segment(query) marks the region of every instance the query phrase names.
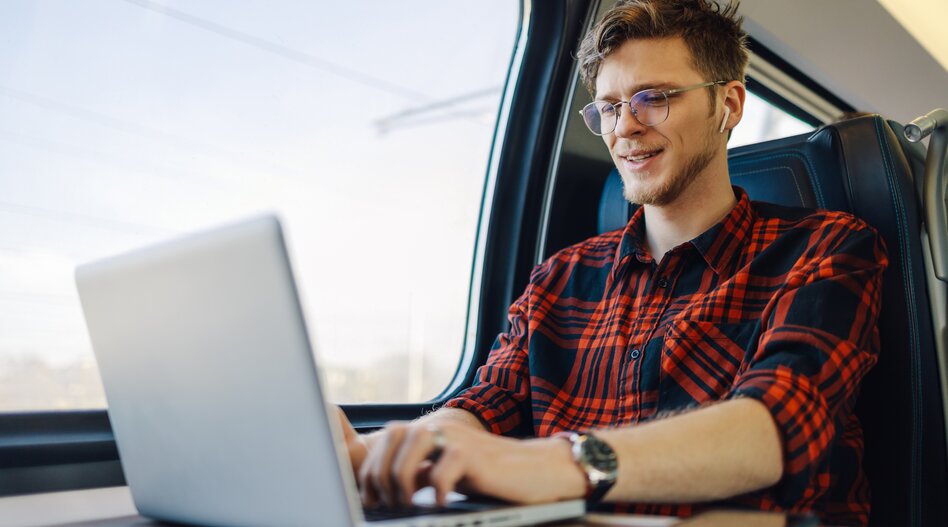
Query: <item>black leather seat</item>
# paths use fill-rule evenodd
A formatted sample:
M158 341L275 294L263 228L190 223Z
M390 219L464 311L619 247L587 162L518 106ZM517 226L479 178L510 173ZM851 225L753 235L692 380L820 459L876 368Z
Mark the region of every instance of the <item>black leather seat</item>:
M940 389L936 346L920 234L923 217L913 178L913 166L918 171L917 151L904 151L896 132L902 128L875 115L825 126L812 133L729 150L731 182L746 189L751 199L789 205L851 212L876 228L885 239L891 264L885 274L880 324L881 350L879 362L864 381L856 410L865 432L865 466L872 490L871 526L948 526L948 466L946 462L945 417ZM599 211L600 233L620 227L628 221L630 209L622 197L621 181L615 172L606 180Z

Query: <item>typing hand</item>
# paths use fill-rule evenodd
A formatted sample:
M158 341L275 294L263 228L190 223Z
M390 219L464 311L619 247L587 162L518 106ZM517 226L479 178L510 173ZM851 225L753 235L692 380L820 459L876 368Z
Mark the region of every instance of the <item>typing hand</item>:
M363 438L358 434L346 416L342 409L337 406L336 408L344 436L345 445L347 449L354 473L358 475L361 467L368 454L368 450L367 445Z
M434 486L439 505L445 505L448 492L455 491L481 494L519 503L535 503L582 496L585 492L585 477L573 461L568 442L561 439L518 440L499 436L450 422L426 423L411 423L397 422L388 424L382 433L376 436L358 474L363 503L368 508L383 503L390 506L409 505L416 489L429 485Z

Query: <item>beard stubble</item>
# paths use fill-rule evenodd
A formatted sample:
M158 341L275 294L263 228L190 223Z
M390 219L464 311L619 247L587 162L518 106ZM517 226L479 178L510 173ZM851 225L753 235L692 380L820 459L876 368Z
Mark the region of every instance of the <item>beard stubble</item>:
M663 206L675 201L709 164L716 154L717 145L713 139L714 130L708 129L705 134L702 148L689 157L680 171L670 177L665 183L654 189L644 189L636 191L634 185L630 185L628 179L637 175L623 175L623 189L624 197L633 204L658 206ZM647 173L643 176L647 178L652 175Z

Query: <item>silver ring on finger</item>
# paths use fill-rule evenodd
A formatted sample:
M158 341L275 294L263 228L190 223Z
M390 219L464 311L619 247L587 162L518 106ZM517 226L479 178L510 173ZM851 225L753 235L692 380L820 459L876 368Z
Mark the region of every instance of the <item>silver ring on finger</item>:
M431 456L432 459L436 459L444 450L447 446L447 441L445 435L441 429L434 425L429 425L428 430L432 433L433 447L433 452Z

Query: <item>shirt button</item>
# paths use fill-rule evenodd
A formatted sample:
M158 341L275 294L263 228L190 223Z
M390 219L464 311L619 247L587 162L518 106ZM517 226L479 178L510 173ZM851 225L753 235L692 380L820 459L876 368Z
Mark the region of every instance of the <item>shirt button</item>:
M640 350L637 349L633 349L630 355L632 359L638 359L640 355Z
M661 277L658 282L659 287L664 288L668 287L668 282L667 278L663 277Z

